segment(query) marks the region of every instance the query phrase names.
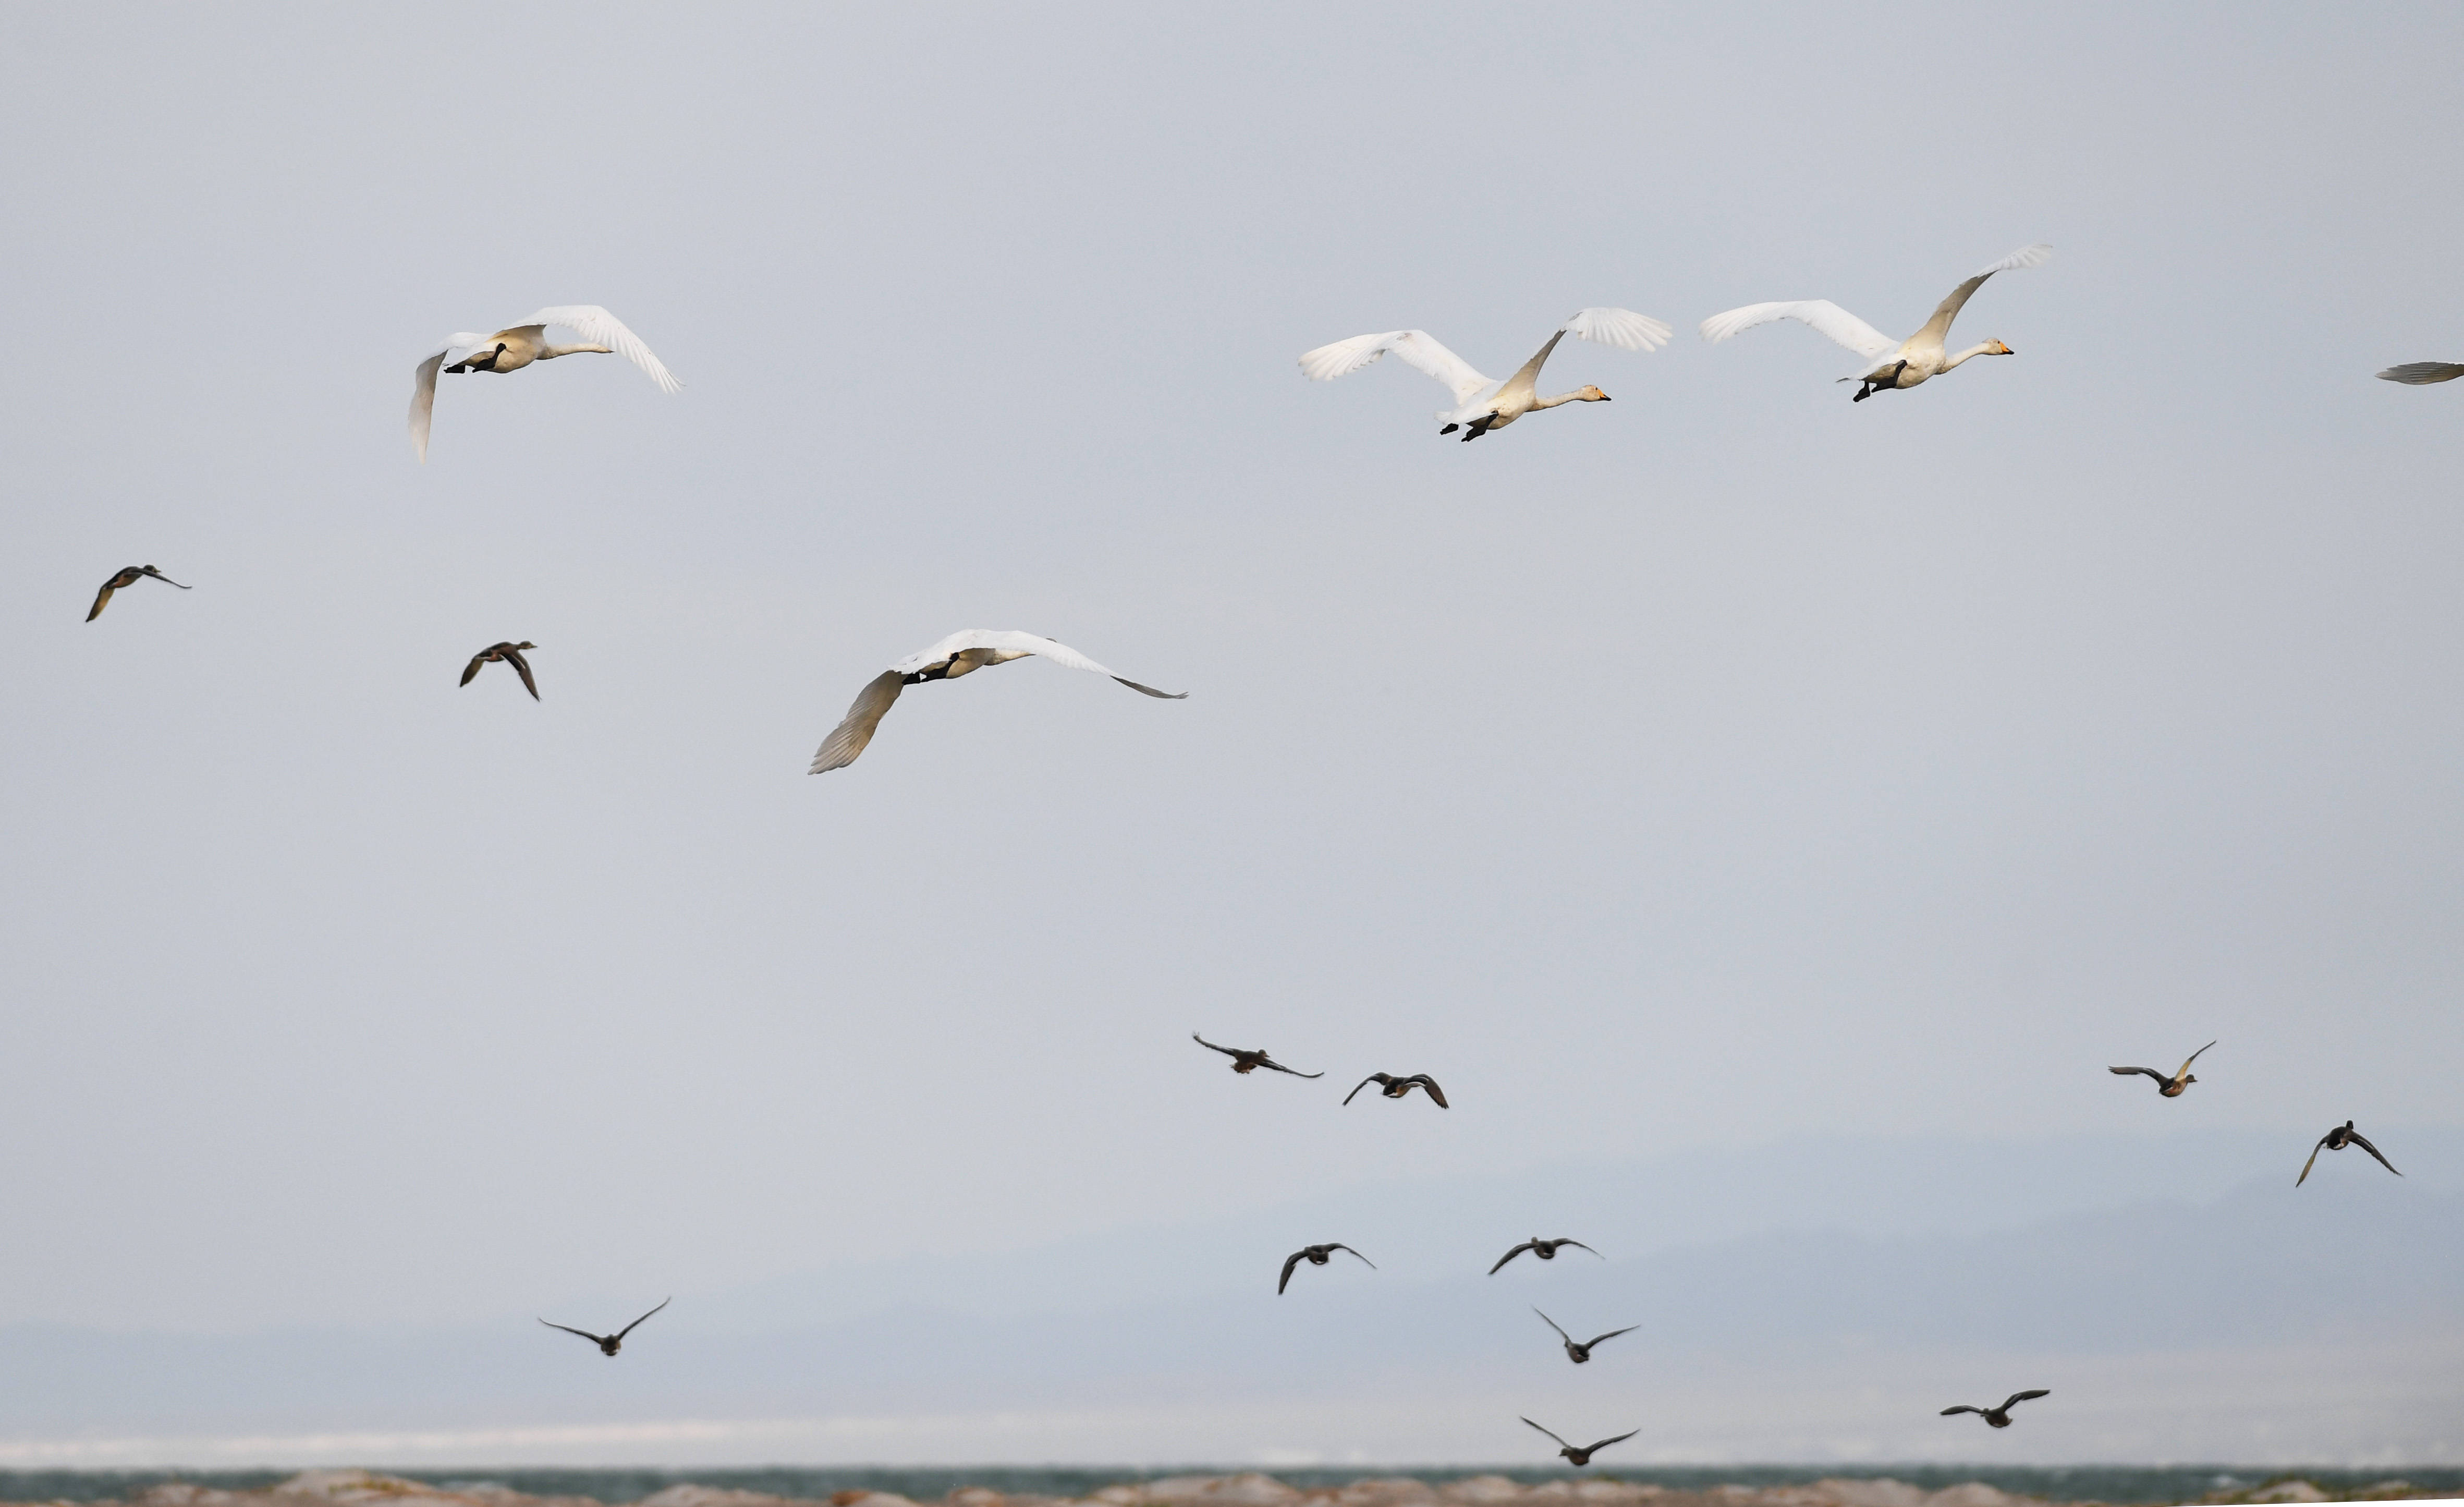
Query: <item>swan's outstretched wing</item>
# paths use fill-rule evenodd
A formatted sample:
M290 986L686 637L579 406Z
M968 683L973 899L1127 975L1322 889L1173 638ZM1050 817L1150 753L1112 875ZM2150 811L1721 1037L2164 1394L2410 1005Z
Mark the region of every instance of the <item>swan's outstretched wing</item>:
M2419 362L2391 366L2376 374L2379 379L2408 385L2429 385L2449 381L2464 375L2464 365L2434 362Z
M1499 388L1500 400L1510 400L1515 393L1533 393L1540 371L1566 333L1630 350L1651 350L1665 343L1671 332L1669 325L1622 308L1600 307L1579 310L1555 330L1540 349Z
M1624 308L1596 307L1578 310L1560 328L1586 340L1632 350L1652 350L1665 344L1673 333L1671 325Z
M664 391L673 393L684 386L663 365L639 338L605 309L592 304L543 307L523 321L522 324L559 324L575 330L593 343L609 345L650 376Z
M816 774L850 765L869 742L881 720L898 698L903 687L903 674L893 669L881 674L867 684L842 720L819 748L807 772Z
M1750 327L1784 319L1799 321L1844 347L1874 361L1895 352L1900 344L1831 301L1818 299L1758 303L1731 310L1705 320L1700 327L1704 341L1719 344Z
M1407 364L1439 381L1452 391L1458 404L1466 403L1495 384L1424 331L1403 330L1367 334L1314 348L1298 358L1303 374L1311 380L1329 381L1375 362L1391 350Z
M424 464L429 443L437 374L448 351L441 349L421 362L415 371L414 390L408 412L409 431L419 460Z
M1966 302L1986 280L1998 272L2040 266L2050 258L2054 251L2050 245L2039 243L2024 247L1975 273L1960 284L1942 301L1915 339L1939 344L1944 340L1951 323Z
M1067 667L1103 675L1145 695L1160 698L1186 698L1188 693L1167 693L1123 677L1080 653L1050 639L1020 631L965 630L953 634L931 647L893 664L890 669L901 675L909 674L944 660L964 650L982 648L1044 656Z

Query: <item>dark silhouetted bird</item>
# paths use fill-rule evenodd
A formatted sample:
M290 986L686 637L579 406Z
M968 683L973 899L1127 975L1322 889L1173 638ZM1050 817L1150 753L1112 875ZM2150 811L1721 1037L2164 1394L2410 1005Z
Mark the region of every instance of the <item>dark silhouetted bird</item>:
M1380 1084L1382 1097L1400 1100L1416 1086L1423 1088L1440 1108L1450 1107L1439 1085L1425 1074L1400 1077L1382 1073L1375 1073L1367 1077L1349 1094L1343 1103L1348 1105L1360 1090L1373 1082Z
M2392 1173L2402 1176L2375 1146L2354 1129L2354 1122L2348 1119L2344 1124L2332 1130L2318 1142L2297 1180L2297 1188L2305 1181L2321 1150L2340 1150L2350 1144L2358 1144Z
M500 661L508 663L514 667L525 687L537 701L539 698L533 673L521 652L538 647L527 641L519 643L499 642L474 655L462 674L459 684L468 686L485 663Z
M1330 1263L1332 1252L1346 1251L1375 1269L1375 1264L1355 1250L1339 1242L1308 1246L1290 1255L1284 1264L1277 1289L1279 1296L1285 1292L1290 1276L1298 1264L1305 1260L1315 1266L1324 1266Z
M116 573L101 586L86 620L91 622L99 615L116 590L132 586L143 578L152 577L184 589L190 588L165 576L152 565L125 567Z
M1940 1415L1947 1416L1962 1413L1975 1413L1981 1416L1990 1427L1996 1429L2008 1428L2013 1423L2008 1410L2019 1402L2051 1395L2047 1389L2031 1389L2013 1393L2000 1406L1989 1408L1961 1405L1944 1408Z
M1206 1041L1193 1031L1193 1039L1202 1046L1235 1058L1230 1067L1237 1074L1246 1075L1261 1067L1305 1078L1319 1078L1324 1076L1324 1073L1303 1074L1273 1061L1265 1049L1254 1051L1227 1048Z
M1598 1257L1598 1252L1581 1242L1570 1238L1545 1239L1535 1236L1507 1252L1488 1272L1493 1274L1517 1256L1528 1251L1542 1260L1552 1260L1561 1247L1571 1246L1585 1250Z
M619 1354L622 1342L633 1328L666 1307L672 1297L670 1297L613 1335L603 1336L540 1319L539 1321L547 1326L589 1340L598 1345L604 1355L612 1358Z
M1597 1336L1587 1341L1577 1342L1543 1312L1534 1307L1533 1311L1559 1334L1570 1360L1575 1364L1588 1363L1592 1349L1606 1340L1624 1334L1639 1326L1628 1326Z
M2110 1067L2108 1072L2120 1075L2145 1075L2155 1081L2162 1097L2181 1097L2189 1084L2199 1081L2188 1071L2198 1056L2217 1043L2212 1041L2187 1058L2175 1075L2168 1076L2146 1067Z
M1583 1447L1573 1447L1550 1430L1526 1417L1521 1420L1556 1441L1560 1447L1559 1453L1576 1467L1588 1466L1594 1453L1611 1445L1632 1437L1639 1430L1634 1430Z

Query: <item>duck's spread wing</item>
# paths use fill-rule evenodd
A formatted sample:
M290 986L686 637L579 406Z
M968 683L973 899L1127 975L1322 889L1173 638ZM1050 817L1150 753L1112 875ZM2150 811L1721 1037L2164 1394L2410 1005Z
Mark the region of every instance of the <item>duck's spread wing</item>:
M552 1328L591 1341L594 1344L604 1344L606 1338L570 1327L553 1323L540 1318L539 1321Z
M1639 1429L1599 1441L1585 1448L1584 1453L1595 1452L1616 1443L1621 1442L1634 1436Z
M532 672L520 651L507 650L504 657L516 670L525 687L536 700L539 699L539 694Z
M118 587L112 583L107 581L99 589L86 620L88 622L95 620L104 609Z
M1434 1079L1425 1075L1417 1075L1408 1081L1419 1083L1430 1098L1441 1108L1449 1108L1448 1102L1440 1087Z
M1521 1420L1558 1443L1563 1447L1570 1448L1562 1438L1551 1431L1526 1417Z
M1347 1096L1343 1103L1347 1106L1360 1090L1368 1086L1373 1082L1377 1081L1377 1075L1373 1075L1369 1077L1365 1078Z
M2123 1067L2117 1066L2108 1068L2109 1073L2120 1075L2145 1075L2162 1084L2171 1081L2154 1069L2143 1067Z
M472 658L462 675L458 683L466 687L473 679L489 657L490 651L483 651Z
M1898 349L1900 344L1831 301L1816 299L1758 303L1727 311L1705 320L1700 326L1702 337L1710 344L1725 341L1750 327L1783 319L1798 321L1862 357L1877 361Z
M1640 1327L1639 1325L1622 1328L1600 1335L1587 1342L1586 1348L1604 1342L1608 1339L1617 1337Z
M1407 364L1441 382L1452 391L1458 404L1466 403L1495 384L1421 329L1360 335L1312 349L1298 358L1301 370L1311 380L1328 381L1368 366L1391 351Z
M1942 1409L1940 1416L1949 1416L1964 1413L1982 1413L1986 1410L1979 1407L1966 1405L1959 1405Z
M1534 1306L1532 1311L1546 1321L1551 1328L1559 1334L1566 1342L1573 1343L1571 1337L1548 1316ZM1493 1275L1496 1269L1494 1267L1490 1270ZM1505 1264L1502 1258L1500 1265ZM1507 1259L1510 1259L1512 1252L1509 1255Z
M633 363L655 381L663 391L673 393L684 385L671 373L640 339L605 308L593 304L545 307L528 318L523 324L558 324L576 330L592 343L605 344Z
M2002 1406L2001 1410L2006 1411L2018 1403L2050 1395L2049 1389L2028 1389L2012 1394Z
M1286 1290L1289 1278L1297 1265L1305 1257L1306 1252L1296 1252L1287 1258L1283 1266L1277 1288L1279 1296Z
M1328 1247L1330 1251L1339 1250L1353 1254L1357 1258L1375 1269L1375 1264L1355 1250L1340 1243L1336 1243Z
M2362 1147L2392 1173L2402 1175L2367 1140L2357 1132L2349 1133L2351 1142Z
M1517 1256L1533 1248L1532 1243L1527 1241L1512 1248L1500 1258L1489 1270L1489 1274L1493 1274Z
M893 669L880 674L866 685L842 720L816 752L807 773L816 774L850 765L871 741L879 722L898 698L903 687L903 673Z
M1263 1065L1275 1071L1300 1077L1311 1079L1321 1078L1325 1075L1323 1072L1312 1074L1303 1074L1266 1058Z
M2304 1182L2315 1164L2316 1159L2321 1150L2326 1146L2333 1134L2332 1131L2329 1136L2321 1138L2312 1152L2297 1181L2297 1188Z
M1237 1057L1241 1054L1233 1049L1224 1048L1204 1040L1205 1039L1193 1031L1192 1039L1202 1046L1227 1055Z
M2187 1074L2198 1056L2217 1043L2212 1041L2194 1053L2185 1061L2177 1072L2176 1076Z
M1944 340L1951 323L1968 300L1984 282L1998 272L2039 266L2051 258L2054 250L2049 244L2037 243L2020 249L1980 270L1956 287L1939 305L1915 339L1939 344Z
M2375 375L2380 379L2406 385L2429 385L2450 381L2464 375L2464 365L2434 362L2421 362L2401 365L2385 369Z
M671 1300L671 1296L619 1331L616 1338L620 1341L629 1334L632 1329L666 1307Z

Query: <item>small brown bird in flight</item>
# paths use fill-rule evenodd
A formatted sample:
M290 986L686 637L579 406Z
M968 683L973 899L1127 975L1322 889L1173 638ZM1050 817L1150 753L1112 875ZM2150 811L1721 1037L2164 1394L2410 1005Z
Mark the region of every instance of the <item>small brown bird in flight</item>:
M1316 1266L1329 1265L1332 1252L1345 1251L1375 1269L1374 1263L1354 1250L1339 1242L1308 1246L1290 1255L1284 1264L1277 1290L1279 1296L1283 1294L1295 1268L1304 1259Z
M2343 1126L2333 1129L2317 1143L2297 1181L2297 1188L2305 1181L2321 1150L2340 1150L2350 1144L2358 1144L2392 1173L2402 1175L2368 1141L2354 1129L2354 1122L2349 1119Z
M1579 1448L1568 1444L1559 1436L1525 1416L1521 1421L1556 1441L1561 1448L1557 1452L1576 1467L1588 1466L1594 1453L1611 1445L1632 1437L1639 1429Z
M1551 1240L1533 1237L1507 1252L1489 1271L1489 1274L1493 1274L1517 1256L1529 1250L1542 1260L1553 1260L1560 1248L1571 1246L1585 1250L1598 1257L1598 1252L1570 1237Z
M2051 1395L2048 1389L2031 1389L2013 1393L1999 1407L1989 1408L1962 1405L1945 1408L1940 1415L1947 1416L1962 1413L1975 1413L1980 1415L1990 1427L1996 1429L2008 1428L2013 1423L2008 1410L2019 1402Z
M1372 1074L1349 1094L1343 1103L1347 1106L1360 1090L1373 1082L1380 1084L1382 1097L1397 1099L1404 1097L1415 1086L1423 1088L1431 1099L1441 1108L1450 1108L1439 1085L1425 1074L1400 1077L1382 1073Z
M1533 1312L1541 1317L1560 1337L1571 1362L1577 1364L1587 1363L1591 1358L1591 1350L1605 1340L1621 1335L1640 1326L1630 1326L1597 1336L1587 1341L1577 1342L1543 1312L1534 1307Z
M522 652L535 649L536 645L526 641L520 643L499 642L475 654L463 672L459 683L467 687L486 663L499 661L511 664L535 700L539 699L535 678Z
M671 1296L611 1336L602 1336L541 1319L538 1320L547 1326L589 1340L599 1346L603 1355L612 1358L618 1355L623 1341L633 1328L667 1306Z
M116 590L132 586L143 578L152 577L184 589L191 588L165 577L152 565L125 567L116 573L101 586L86 620L91 622L99 615Z
M2189 1072L2190 1066L2198 1056L2217 1043L2212 1041L2185 1060L2175 1075L2167 1076L2152 1069L2144 1067L2110 1067L2109 1072L2118 1075L2145 1075L2154 1080L2162 1097L2181 1097L2189 1084L2198 1081Z
M1220 1046L1206 1041L1193 1031L1193 1039L1202 1046L1235 1058L1230 1067L1237 1074L1245 1075L1261 1067L1305 1078L1321 1078L1325 1073L1303 1074L1273 1061L1265 1050L1249 1051Z

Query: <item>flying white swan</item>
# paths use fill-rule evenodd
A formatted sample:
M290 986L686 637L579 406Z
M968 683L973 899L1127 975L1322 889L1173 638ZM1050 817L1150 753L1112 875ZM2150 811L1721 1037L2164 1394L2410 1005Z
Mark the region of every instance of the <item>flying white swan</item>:
M2052 257L2053 247L2040 243L2025 247L1971 275L1943 300L1924 327L1903 342L1896 342L1832 302L1820 299L1758 303L1727 311L1704 321L1700 328L1705 341L1716 344L1755 325L1782 319L1795 319L1868 360L1868 366L1838 380L1862 383L1853 400L1860 402L1877 390L1913 388L1976 356L2014 354L2002 341L1992 340L1946 357L1945 337L1957 313L1984 282L1997 272L2040 266Z
M2408 385L2428 385L2449 381L2464 375L2464 365L2434 362L2418 362L2389 367L2376 374L2379 379Z
M1513 376L1502 383L1483 375L1423 330L1408 330L1362 335L1311 349L1298 359L1303 374L1312 380L1329 381L1372 364L1390 351L1452 389L1457 407L1437 412L1444 422L1441 435L1464 427L1464 443L1532 411L1576 401L1610 401L1595 385L1545 398L1536 393L1536 380L1543 366L1565 334L1631 350L1652 350L1666 343L1672 331L1667 324L1620 307L1585 308L1568 319Z
M907 685L957 678L981 668L1039 654L1067 667L1104 675L1151 698L1183 699L1188 693L1166 693L1123 677L1072 649L1047 638L1019 631L967 630L952 634L929 648L897 662L867 684L843 720L818 749L808 772L816 774L850 765L869 744L880 721Z
M458 332L447 338L443 347L418 364L409 413L409 430L422 463L426 459L437 372L450 355L455 363L444 369L456 373L476 370L509 374L534 363L578 353L622 353L652 378L664 391L672 393L683 387L637 336L603 307L590 304L545 307L518 323L492 334ZM544 341L544 327L553 323L581 332L587 344L557 345Z

